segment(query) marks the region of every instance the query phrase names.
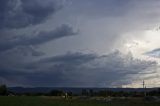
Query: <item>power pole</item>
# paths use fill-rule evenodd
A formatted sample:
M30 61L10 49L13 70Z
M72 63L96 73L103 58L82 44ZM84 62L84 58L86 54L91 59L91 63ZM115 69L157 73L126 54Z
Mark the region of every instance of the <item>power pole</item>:
M145 87L145 83L143 79L143 90Z
M144 96L146 96L146 90L145 81L143 79L143 84Z

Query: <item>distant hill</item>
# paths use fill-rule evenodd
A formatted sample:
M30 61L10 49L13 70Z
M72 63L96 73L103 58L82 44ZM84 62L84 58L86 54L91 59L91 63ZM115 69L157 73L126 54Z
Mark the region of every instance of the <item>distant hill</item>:
M83 89L89 90L92 89L94 92L97 91L95 92L103 90L118 92L118 91L131 92L136 92L134 91L138 92L142 92L145 90L142 88L66 88L64 87L65 88L61 87L62 88L56 87L35 87L31 88L19 87L8 87L8 90L12 92L19 93L40 93L38 92L45 93L50 92L52 90L61 90L67 92L73 92L75 94L80 94L82 90ZM149 91L158 90L158 88L146 88L146 91Z

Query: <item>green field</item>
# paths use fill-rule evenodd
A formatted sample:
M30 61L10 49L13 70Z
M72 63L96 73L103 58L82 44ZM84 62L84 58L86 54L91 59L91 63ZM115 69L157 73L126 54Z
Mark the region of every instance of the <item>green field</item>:
M57 99L50 97L41 97L21 96L17 97L19 96L6 96L4 97L0 97L0 106L160 106L160 102L146 102L139 100L141 101L137 100L133 100L117 102L107 102L109 103L103 102L92 100L77 100L79 99L73 100L58 99L56 98Z

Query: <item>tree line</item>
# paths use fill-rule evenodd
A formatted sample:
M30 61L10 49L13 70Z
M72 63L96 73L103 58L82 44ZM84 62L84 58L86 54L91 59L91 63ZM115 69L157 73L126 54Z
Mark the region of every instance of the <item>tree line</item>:
M51 90L51 91L46 93L38 92L35 93L35 92L18 93L17 93L9 91L8 90L6 85L0 85L0 93L1 97L3 95L19 95L34 96L70 96L68 97L75 96L87 96L94 97L92 96L110 97L108 96L113 97L136 97L151 96L160 96L160 88L156 90L146 92L142 91L144 92L140 92L132 91L134 92L121 91L117 91L105 90L95 91L92 89L83 89L82 88L81 93L77 94L75 94L72 92L66 92L62 90Z

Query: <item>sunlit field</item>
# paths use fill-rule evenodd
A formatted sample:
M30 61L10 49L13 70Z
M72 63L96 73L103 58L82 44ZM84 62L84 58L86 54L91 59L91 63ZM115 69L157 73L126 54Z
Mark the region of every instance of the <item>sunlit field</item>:
M80 100L82 99L68 99L68 100L66 99L50 97L41 97L25 96L3 96L5 97L0 97L0 106L160 106L160 102L148 102L141 99L136 99L136 98L124 101L113 101L107 102L103 101L99 101L92 99Z

